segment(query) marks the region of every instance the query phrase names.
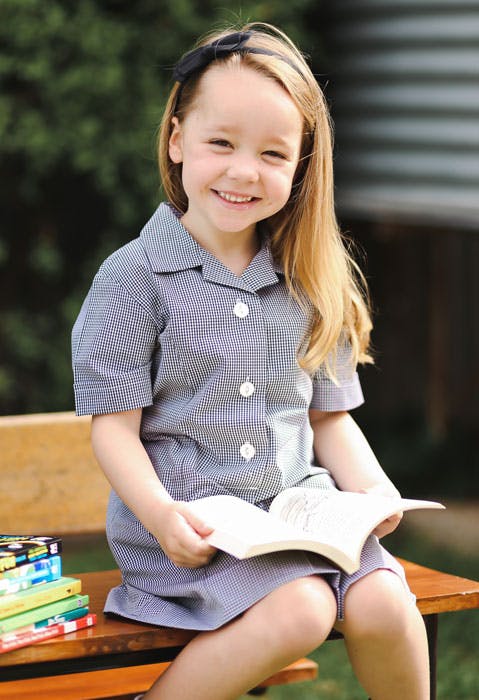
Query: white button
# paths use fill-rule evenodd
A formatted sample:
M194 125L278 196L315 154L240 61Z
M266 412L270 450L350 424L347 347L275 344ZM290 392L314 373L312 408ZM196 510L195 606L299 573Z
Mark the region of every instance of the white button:
M248 461L252 459L255 455L256 451L254 447L254 446L249 443L245 443L241 446L240 451L241 455L244 459Z
M249 381L246 381L241 384L240 389L240 394L244 397L249 397L253 394L255 390L255 386Z
M234 307L233 312L238 318L243 318L247 316L249 312L249 308L248 307L245 303L241 301L237 301Z

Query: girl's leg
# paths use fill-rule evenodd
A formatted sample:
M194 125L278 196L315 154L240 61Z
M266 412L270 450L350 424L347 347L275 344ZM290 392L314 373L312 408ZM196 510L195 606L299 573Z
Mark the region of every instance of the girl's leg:
M240 617L215 631L200 633L188 644L145 696L145 700L189 700L193 697L197 700L235 700L241 695L284 666L309 653L326 639L336 619L336 603L334 595L327 583L319 576L309 576L288 583L278 588L254 605Z
M362 686L373 700L427 700L429 696L429 671L427 638L422 618L397 575L387 570L379 570L371 573L353 584L346 594L344 620L334 626L344 635L347 650L355 673Z

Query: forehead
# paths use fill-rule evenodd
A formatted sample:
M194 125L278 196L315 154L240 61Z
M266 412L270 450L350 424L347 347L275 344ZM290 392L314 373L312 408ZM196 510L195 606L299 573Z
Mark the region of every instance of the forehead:
M268 125L271 130L280 131L283 136L289 133L295 134L302 131L303 117L289 93L275 80L250 67L225 64L227 65L212 65L201 78L192 111L200 119L213 126L230 126L250 124L254 128Z

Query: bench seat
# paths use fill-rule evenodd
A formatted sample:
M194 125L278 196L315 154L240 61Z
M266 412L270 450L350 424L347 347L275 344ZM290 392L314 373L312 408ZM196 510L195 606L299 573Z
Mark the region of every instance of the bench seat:
M137 693L145 690L181 649L196 633L192 631L166 628L106 616L101 612L109 588L120 583L120 571L114 570L76 574L83 581L83 590L90 595L90 609L98 615L98 624L93 627L0 655L0 699L25 698L46 699L53 689L62 689L61 700L84 700L119 697L127 692ZM417 597L418 608L425 617L430 641L432 681L435 677L435 650L438 613L479 607L479 582L473 581L434 570L406 561L402 561L409 584ZM266 680L259 687L314 679L317 674L317 665L309 659L302 659ZM85 685L89 692L85 696Z

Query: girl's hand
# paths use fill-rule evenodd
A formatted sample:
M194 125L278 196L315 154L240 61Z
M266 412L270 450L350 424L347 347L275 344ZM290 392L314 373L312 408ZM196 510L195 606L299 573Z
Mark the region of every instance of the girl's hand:
M377 526L373 532L379 539L389 534L395 530L398 526L401 521L403 516L403 512L398 512L381 523Z
M397 528L403 517L403 512L401 511L386 519L376 527L372 534L375 534L379 539L393 532ZM361 489L360 493L368 493L390 497L400 497L399 492L388 484L377 484L368 488Z
M203 566L209 562L217 550L206 542L205 537L214 530L190 511L187 503L179 501L171 501L163 504L157 517L155 531L152 532L167 555L174 564L179 567L197 568Z

